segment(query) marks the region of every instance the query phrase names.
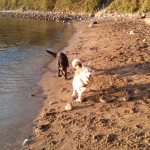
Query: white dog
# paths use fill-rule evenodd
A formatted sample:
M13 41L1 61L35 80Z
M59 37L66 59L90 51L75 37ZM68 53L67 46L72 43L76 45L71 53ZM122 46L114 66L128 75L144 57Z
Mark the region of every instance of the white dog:
M87 87L87 86L90 82L92 78L92 75L93 71L90 64L86 66L83 65L80 60L76 59L75 58L72 62L72 66L76 69L73 81L73 92L72 96L74 97L75 96L75 92L76 90L78 94L78 98L77 101L80 102L81 102L81 95L83 92Z

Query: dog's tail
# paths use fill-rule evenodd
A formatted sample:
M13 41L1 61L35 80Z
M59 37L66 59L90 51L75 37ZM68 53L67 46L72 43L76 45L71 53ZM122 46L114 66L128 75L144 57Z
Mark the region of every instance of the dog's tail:
M58 54L47 50L45 51L49 53L54 57L58 56L56 55Z
M80 60L76 59L75 58L72 62L72 65L75 69L82 68L82 62Z

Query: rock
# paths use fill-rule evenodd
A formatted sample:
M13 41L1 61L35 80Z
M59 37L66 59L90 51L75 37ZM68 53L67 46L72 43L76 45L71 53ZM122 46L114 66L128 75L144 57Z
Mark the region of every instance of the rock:
M25 139L23 143L23 146L26 146L30 144L31 142L31 140L27 139Z
M89 26L90 28L94 27L94 24L92 22Z
M53 103L54 102L50 102L49 105L52 105Z
M81 33L84 33L84 31L81 31Z
M70 103L69 103L65 106L65 110L68 110L66 111L71 110L73 109L73 105Z
M102 98L99 98L99 101L103 103L108 103L113 101L113 99L109 99L104 97L100 97Z
M130 34L134 34L134 31L130 31Z
M146 42L146 39L143 39L143 42Z
M124 97L123 98L124 101L128 101L131 100L132 96L130 95L128 95Z

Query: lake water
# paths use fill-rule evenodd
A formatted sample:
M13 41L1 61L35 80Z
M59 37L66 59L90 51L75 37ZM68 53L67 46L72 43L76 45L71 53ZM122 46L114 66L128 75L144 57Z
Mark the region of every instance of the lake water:
M54 59L49 54L45 52L46 49L57 52L61 50L66 46L67 46L67 42L72 35L74 31L72 25L42 20L35 20L16 18L0 18L0 150L18 150L23 149L22 146L23 141L31 136L33 129L32 120L38 115L39 111L43 104L44 100L42 96L36 96L32 97L31 94L41 91L36 85L40 79L41 75L48 71L47 65Z

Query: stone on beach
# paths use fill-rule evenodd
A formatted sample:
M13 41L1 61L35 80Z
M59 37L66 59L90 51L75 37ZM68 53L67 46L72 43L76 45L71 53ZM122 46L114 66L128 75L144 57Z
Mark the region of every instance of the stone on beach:
M51 105L55 103L51 102L48 104Z
M28 139L25 139L23 143L23 146L26 146L30 144L32 142Z
M92 22L89 26L90 28L94 27L94 24Z
M132 96L130 95L128 95L124 97L123 98L124 101L128 101L131 100Z
M134 31L130 31L130 34L134 34Z
M70 103L69 103L65 106L65 110L68 110L66 111L71 110L73 109L73 105Z
M109 103L113 101L113 99L109 99L104 97L100 98L99 97L99 101L103 103Z

